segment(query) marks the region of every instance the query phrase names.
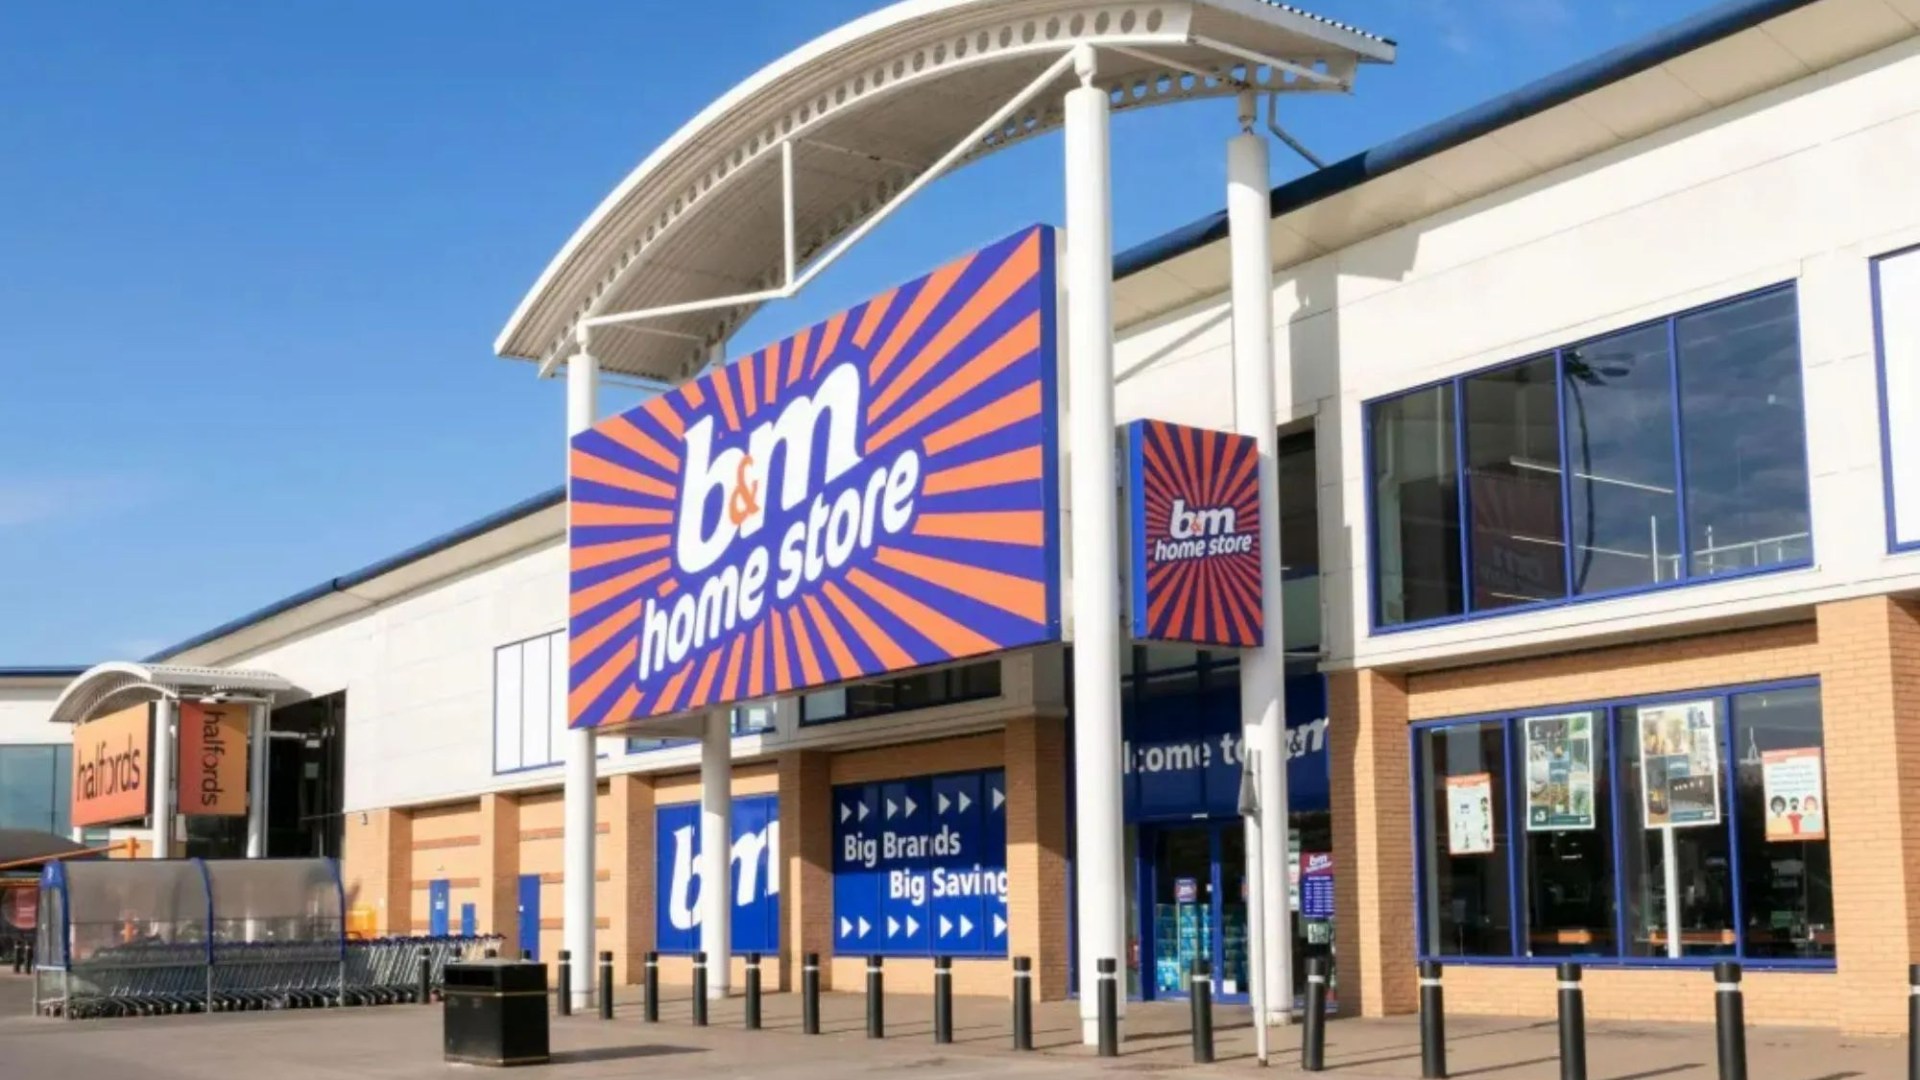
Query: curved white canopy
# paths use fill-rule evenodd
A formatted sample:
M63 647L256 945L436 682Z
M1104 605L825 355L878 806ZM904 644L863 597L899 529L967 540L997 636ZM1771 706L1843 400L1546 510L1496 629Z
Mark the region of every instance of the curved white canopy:
M226 693L268 697L293 688L282 676L258 670L235 670L177 665L108 662L94 666L69 683L55 703L50 720L55 723L78 724L94 718L110 704L117 708L130 702L184 694Z
M1098 50L1098 81L1120 109L1253 91L1346 90L1360 63L1392 61L1395 46L1385 39L1267 0L905 0L826 34L768 66L707 107L645 159L588 217L540 276L496 341L497 353L551 365L573 351L581 322L594 319L591 351L605 370L667 381L685 378L763 301L789 294L828 258L885 204L950 167L1059 126L1062 58L1082 44Z

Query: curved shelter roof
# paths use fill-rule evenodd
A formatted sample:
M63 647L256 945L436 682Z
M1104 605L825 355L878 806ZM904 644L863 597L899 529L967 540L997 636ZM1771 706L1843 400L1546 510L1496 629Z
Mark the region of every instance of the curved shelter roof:
M582 321L593 328L591 351L605 370L668 382L687 377L760 303L791 293L808 262L857 237L857 229L890 202L946 169L1060 126L1061 93L1073 74L1059 65L1070 50L1086 44L1099 52L1097 83L1110 92L1116 111L1254 89L1261 92L1346 90L1361 63L1393 60L1392 41L1268 0L905 0L828 33L769 65L708 107L654 151L593 211L543 272L496 341L497 353L553 365L572 351ZM657 314L615 326L590 322L639 309Z
M69 683L55 703L50 719L55 723L80 724L107 710L110 702L116 707L135 701L185 694L214 694L219 693L270 696L292 689L292 684L278 675L258 670L233 670L179 665L108 662L94 666Z

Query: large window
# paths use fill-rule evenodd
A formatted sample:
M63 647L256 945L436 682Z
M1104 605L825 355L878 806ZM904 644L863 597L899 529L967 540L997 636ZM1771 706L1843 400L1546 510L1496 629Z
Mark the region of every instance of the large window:
M1873 262L1873 279L1883 428L1882 433L1889 545L1894 551L1920 547L1920 247L1884 255Z
M0 829L20 829L66 835L70 832L70 816L72 763L70 745L0 745Z
M730 729L734 736L762 733L774 730L776 726L775 705L771 702L758 702L733 707L730 711ZM625 740L625 748L628 753L638 753L697 743L696 739L664 737L643 737L630 737Z
M495 649L494 677L494 771L505 772L554 765L561 760L567 723L567 644L564 632L555 632Z
M1422 956L1522 960L1562 957L1704 963L1724 956L1773 965L1830 965L1836 957L1820 700L1817 682L1801 682L1588 704L1417 725L1413 734L1416 770L1420 943Z
M870 717L997 697L1002 693L999 661L985 661L890 678L854 683L802 696L800 723L805 724L827 723Z
M1811 540L1795 289L1783 286L1555 350L1551 353L1372 403L1367 408L1376 627L1394 628L1809 563Z

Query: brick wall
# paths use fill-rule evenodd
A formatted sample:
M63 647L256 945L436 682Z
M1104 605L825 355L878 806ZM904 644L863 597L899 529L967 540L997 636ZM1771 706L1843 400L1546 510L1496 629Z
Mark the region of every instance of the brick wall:
M656 889L654 851L656 839L655 788L651 777L641 774L624 774L610 778L607 807L610 829L607 846L612 856L606 869L610 886L607 891L612 907L606 912L612 925L601 946L614 952L615 980L622 984L636 984L642 979L645 954L655 948L654 898Z
M781 989L798 989L801 963L809 951L824 957L832 954L832 860L833 826L831 792L831 756L814 750L783 753L777 761L781 842L782 951L778 984ZM830 965L821 966L822 989L832 989Z
M480 897L478 908L478 928L481 933L502 936L501 956L517 957L521 947L518 936L519 813L518 799L513 794L496 794L481 796L478 813Z
M1362 1016L1377 1016L1410 1011L1415 1007L1413 907L1413 861L1407 721L1408 699L1405 679L1374 670L1333 673L1329 679L1329 738L1332 826L1334 835L1336 926L1339 993L1342 1001L1359 1001Z
M1067 819L1066 778L1067 733L1064 719L1030 718L1010 721L1004 733L1007 789L1008 941L1009 954L1033 957L1033 990L1037 1000L1056 1000L1068 997L1069 979Z
M363 908L371 912L375 934L403 934L411 932L410 889L411 813L404 809L380 809L347 813L343 833L342 868L344 890L349 911Z

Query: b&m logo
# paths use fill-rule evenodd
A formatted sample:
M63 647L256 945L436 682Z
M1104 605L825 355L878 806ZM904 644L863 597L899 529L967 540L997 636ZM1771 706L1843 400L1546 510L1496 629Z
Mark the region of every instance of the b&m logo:
M777 952L779 945L780 830L776 795L735 797L732 801L731 879L733 886L730 939L733 952ZM704 844L701 809L698 803L662 805L656 808L655 861L656 946L665 952L691 952L699 949L704 880L699 857Z
M1137 421L1127 427L1132 554L1130 601L1135 638L1247 648L1261 644L1263 637L1260 561L1262 551L1258 512L1258 459L1256 442L1250 437L1155 421Z
M688 711L1057 640L1059 635L1055 236L1034 226L633 409L574 438L572 453L570 724L590 727Z

